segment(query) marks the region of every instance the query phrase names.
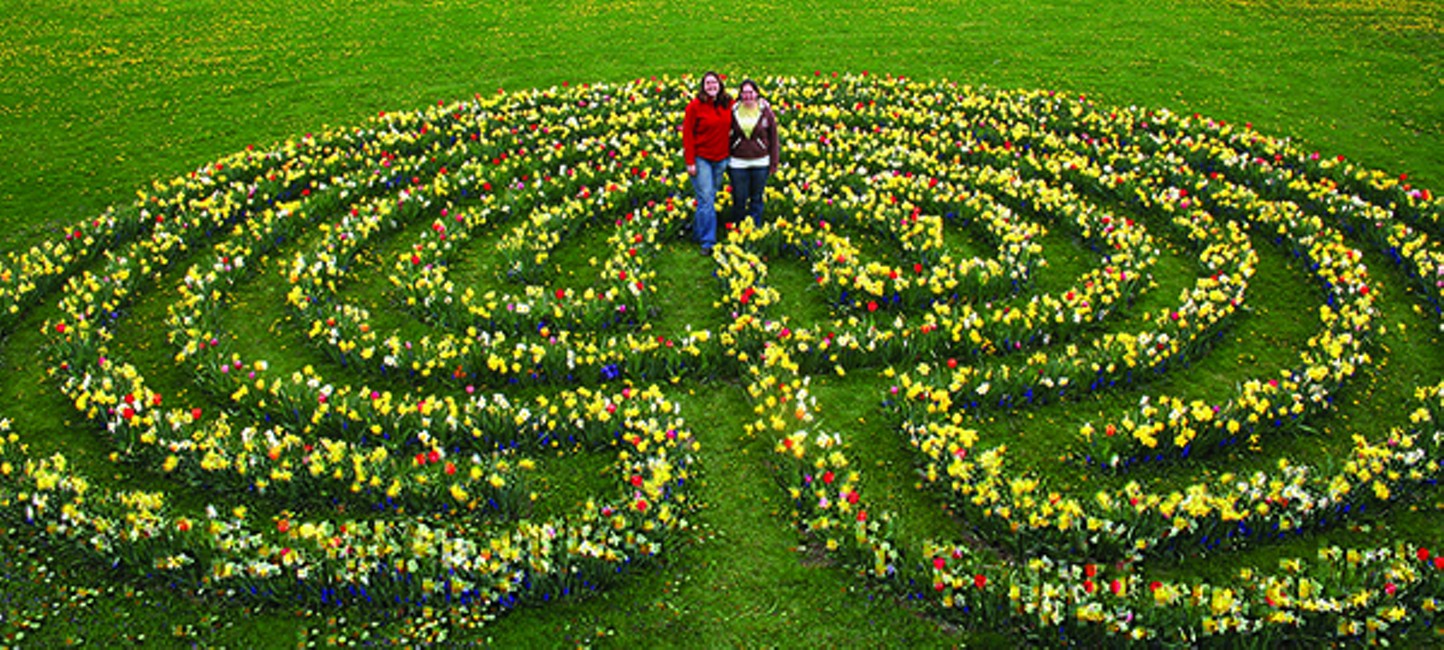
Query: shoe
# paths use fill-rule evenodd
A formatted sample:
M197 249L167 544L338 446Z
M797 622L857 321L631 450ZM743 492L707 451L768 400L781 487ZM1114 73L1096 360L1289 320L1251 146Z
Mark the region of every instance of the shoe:
M709 246L701 248L700 252L702 256L711 256L713 253L713 248Z

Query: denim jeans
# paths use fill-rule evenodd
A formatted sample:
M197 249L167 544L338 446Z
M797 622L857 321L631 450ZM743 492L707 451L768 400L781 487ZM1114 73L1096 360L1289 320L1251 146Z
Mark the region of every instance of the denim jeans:
M760 226L763 213L765 187L769 171L768 167L751 167L749 168L732 168L728 170L732 180L733 192L732 221L739 223L745 217L750 216L754 226Z
M724 174L727 170L728 160L712 161L700 157L696 159L696 174L693 178L693 182L697 205L693 229L694 237L703 248L710 248L716 243L717 216L716 211L716 198L722 186Z

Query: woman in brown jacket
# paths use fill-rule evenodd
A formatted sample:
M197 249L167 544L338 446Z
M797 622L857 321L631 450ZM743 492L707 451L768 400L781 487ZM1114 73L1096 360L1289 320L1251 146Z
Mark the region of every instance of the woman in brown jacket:
M731 177L733 198L732 221L739 222L746 216L750 216L755 227L761 225L763 212L765 187L768 177L776 172L779 160L779 147L776 116L762 97L755 82L749 78L739 85L739 101L734 104L731 132L731 146L728 172Z

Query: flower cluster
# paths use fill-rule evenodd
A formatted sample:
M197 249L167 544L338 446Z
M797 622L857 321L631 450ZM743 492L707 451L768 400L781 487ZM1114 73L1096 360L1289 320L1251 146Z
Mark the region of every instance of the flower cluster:
M1388 504L1387 477L1400 475L1387 449L1361 446L1342 477L1334 477L1329 496L1311 495L1301 481L1280 481L1261 474L1238 482L1237 491L1214 498L1205 484L1160 501L1131 484L1124 495L1097 494L1095 504L1055 493L1042 497L1037 479L1014 475L994 492L998 510L1015 508L1034 513L1028 524L1016 519L1010 528L982 527L987 539L1001 540L1024 526L1039 526L1038 516L1055 517L1040 524L1081 533L1036 536L1042 543L1006 547L1021 554L1005 564L973 545L925 543L915 555L894 539L891 515L872 510L860 487L860 472L852 468L840 435L814 432L816 418L804 382L761 382L754 385L754 394L764 394L758 428L803 427L781 437L775 448L792 469L784 471L798 526L837 559L877 583L924 602L970 628L1019 631L1039 642L1062 637L1078 643L1099 643L1110 639L1189 644L1212 638L1249 637L1272 643L1292 639L1380 639L1412 632L1433 633L1444 562L1427 548L1399 544L1368 550L1322 549L1316 565L1293 559L1281 560L1278 572L1243 570L1234 581L1222 584L1150 578L1141 555L1105 563L1066 558L1080 543L1102 558L1111 535L1138 540L1149 511L1169 510L1177 528L1162 526L1151 531L1153 542L1140 550L1193 538L1199 527L1220 538L1257 525L1255 514L1268 515L1270 506L1287 510L1291 499L1306 501L1305 512L1328 511L1317 517L1282 516L1283 532L1302 531L1366 507ZM1413 483L1437 479L1440 434L1434 424L1444 412L1443 384L1421 391L1418 421L1433 435L1428 460L1410 471ZM1001 474L1000 456L989 453L977 458L976 466ZM1348 481L1378 477L1370 486L1353 496ZM1280 463L1283 477L1297 477L1307 473Z
M1304 534L1390 507L1438 481L1444 384L1420 387L1407 429L1377 440L1357 438L1341 462L1317 468L1281 457L1272 471L1222 475L1163 491L1148 488L1153 478L1087 494L1073 494L1040 475L1009 467L1006 446L991 442L979 415L1147 381L1205 355L1229 317L1241 308L1257 262L1250 241L1273 240L1305 265L1321 288L1320 328L1294 365L1240 384L1237 397L1214 403L1145 395L1137 416L1083 427L1078 460L1118 470L1148 461L1189 461L1271 430L1290 431L1331 407L1341 387L1371 361L1376 289L1344 233L1369 230L1372 241L1412 276L1430 304L1439 305L1437 250L1424 233L1436 226L1438 207L1424 190L1404 196L1379 175L1358 172L1352 189L1397 199L1400 209L1336 191L1344 180L1316 157L1242 129L1155 111L1102 112L1087 103L1046 94L973 96L957 114L916 118L935 103L932 84L905 85L919 100L900 109L892 98L881 117L866 96L882 83L853 78L806 89L810 101L827 96L825 133L798 146L799 157L863 159L876 150L879 174L945 178L949 155L969 169L996 169L1055 193L1066 187L1120 206L1198 256L1200 276L1175 305L1138 321L1145 329L1073 343L1065 329L1000 347L913 347L915 356L884 398L897 414L898 429L921 453L923 485L936 487L980 539L962 544L927 543L914 555L894 537L891 516L873 509L859 488L862 478L836 436L820 428L804 382L818 339L795 329L771 349L751 388L759 416L751 430L779 432L778 452L795 468L783 472L799 526L814 542L859 572L970 627L1019 631L1039 641L1097 642L1110 638L1186 645L1220 637L1248 637L1263 642L1386 638L1437 632L1435 591L1444 566L1428 549L1400 544L1362 551L1324 550L1317 565L1286 559L1278 572L1244 571L1233 584L1186 583L1146 577L1151 557L1191 557ZM890 323L866 318L833 322L827 342L855 335L877 354L873 366L894 363L878 330L901 335L907 321L900 315ZM825 211L827 225L845 222L834 206L854 203L803 177L786 192L814 192L797 203L802 211ZM772 227L789 233L771 252L822 250L824 236L782 219ZM925 323L949 330L939 302L909 299L898 306L928 309ZM894 125L911 127L912 148L877 144ZM981 355L1027 350L1026 360L1003 364L978 364ZM767 246L764 233L740 240L744 246ZM831 244L826 254L856 255L857 249ZM1026 209L1022 202L999 199L1007 208ZM867 232L888 232L881 218ZM1273 174L1262 153L1286 173Z
M581 387L532 398L509 400L490 375L453 375L435 390L400 392L345 383L362 368L352 364L338 378L309 366L284 374L264 358L242 360L242 342L227 324L236 289L297 243L304 248L286 263L294 309L308 316L337 301L336 287L379 241L431 218L433 240L464 239L489 216L548 210L552 197L522 192L535 163L510 164L535 144L512 129L491 130L486 123L553 113L555 94L543 92L379 118L365 129L336 131L285 144L273 152L237 154L141 197L130 223L80 260L104 256L94 268L61 268L60 317L46 325L61 389L77 411L107 434L117 460L135 463L217 496L251 495L282 513L258 518L245 506L186 513L162 493L120 492L85 480L63 457L33 458L15 433L3 445L5 517L72 541L99 560L177 584L260 598L328 605L370 602L389 605L456 603L491 609L598 589L627 568L661 554L687 526L687 491L697 444L675 405L657 388L628 385L605 391ZM212 401L199 406L168 403L113 343L115 328L134 299L187 259L166 323L177 364L191 370ZM610 217L632 249L602 269L619 283L600 297L610 313L641 312L651 248L637 245L656 232L625 187L603 182L589 208ZM590 498L566 516L535 514L537 495L527 480L537 454L612 452L615 494ZM560 308L532 300L519 319L504 320L471 311L422 313L423 319L448 327L493 327L480 340L541 331ZM537 142L588 130L606 135L614 125L589 120L585 125L534 134ZM611 170L605 149L574 157L587 170ZM576 319L557 318L550 344L569 337L556 323L585 327L597 321L580 311ZM517 187L496 191L482 175L518 173ZM335 313L354 315L353 331L368 331L364 310L334 304ZM309 338L343 329L334 317L311 323ZM396 284L428 289L428 278L396 276ZM356 341L330 341L344 364ZM409 359L406 368L425 378L435 366ZM444 260L450 249L422 245L415 249ZM467 326L446 320L468 312L480 320ZM606 139L575 142L579 152Z

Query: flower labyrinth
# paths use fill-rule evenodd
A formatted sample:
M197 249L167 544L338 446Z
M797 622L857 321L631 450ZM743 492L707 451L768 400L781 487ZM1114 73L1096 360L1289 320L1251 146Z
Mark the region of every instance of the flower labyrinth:
M189 512L162 493L120 491L82 477L60 456L28 456L22 430L0 445L4 517L137 573L226 594L318 604L446 604L491 610L597 588L674 546L687 526L696 439L664 386L683 380L741 379L759 413L748 431L775 435L798 526L840 562L962 624L1044 640L1122 637L1186 644L1214 635L1301 639L1432 633L1444 559L1404 543L1321 553L1219 584L1149 579L1151 562L1307 534L1390 504L1438 478L1444 382L1418 387L1409 429L1354 442L1353 457L1325 468L1278 457L1274 471L1212 477L1197 471L1211 453L1299 429L1332 409L1340 390L1373 364L1377 293L1355 245L1380 249L1401 268L1437 318L1444 301L1441 204L1424 189L1233 126L1164 111L1112 110L1050 93L1010 93L869 76L767 80L785 130L784 166L770 184L767 225L731 231L717 249L714 306L726 326L660 337L647 323L659 307L655 262L669 235L691 216L675 128L685 84L651 81L503 94L399 115L221 159L3 262L0 293L7 330L43 299L58 299L62 314L47 325L60 389L123 460L172 475L178 489L249 495L258 506ZM1242 310L1259 260L1254 244L1278 246L1302 262L1323 293L1315 332L1291 363L1244 382L1218 402L1147 394L1134 414L1056 434L1075 462L1101 474L1166 463L1170 471L1085 495L1051 484L1047 475L1015 467L981 418L1146 384L1204 357ZM971 529L973 542L893 540L886 515L870 507L857 465L809 391L813 376L883 371L891 387L876 397L918 456L923 480ZM205 404L171 404L113 342L126 308L161 281L177 284L164 321L176 365L192 373ZM240 289L281 278L294 335L332 363L280 372L231 326ZM528 476L546 454L607 451L616 488L573 512L533 520ZM832 311L827 323L801 324L782 313L768 263L802 259ZM1075 240L1098 260L1056 292L1034 290L1049 232ZM1197 263L1197 274L1166 307L1138 314L1167 241ZM369 257L380 257L392 295L413 321L407 330L348 296ZM512 290L479 290L454 276L458 263L494 235ZM561 287L551 258L585 231L602 233L588 287ZM944 235L961 229L993 250L988 257L960 256Z

